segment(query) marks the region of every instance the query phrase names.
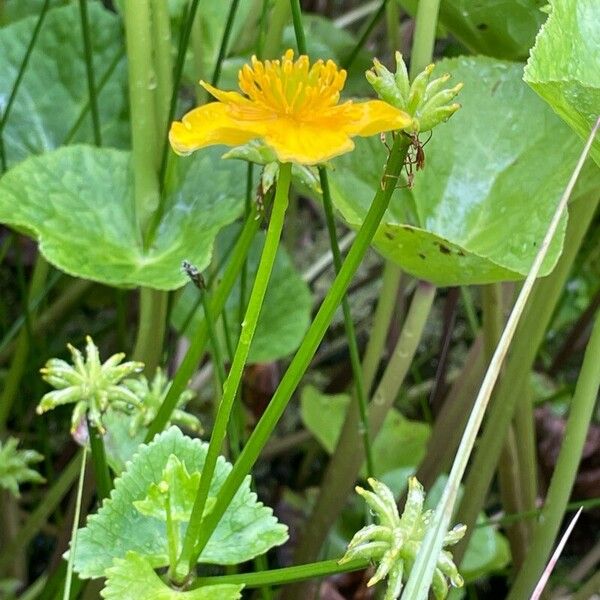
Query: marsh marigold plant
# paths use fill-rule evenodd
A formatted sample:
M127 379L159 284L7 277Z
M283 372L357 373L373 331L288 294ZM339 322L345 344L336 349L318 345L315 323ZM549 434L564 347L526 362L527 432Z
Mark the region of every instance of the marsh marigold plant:
M169 137L173 149L180 154L188 154L202 147L219 144L239 146L254 140L261 140L270 147L280 162L314 165L350 151L354 148L353 136L369 136L386 131L399 130L411 124L412 120L407 113L381 100L339 102L347 73L332 61L317 60L311 67L308 56L302 55L294 61L294 52L288 49L281 60L260 61L253 57L250 65L246 65L239 71L239 87L242 93L222 91L202 81L199 83L218 100L196 108L185 115L181 121L172 123Z

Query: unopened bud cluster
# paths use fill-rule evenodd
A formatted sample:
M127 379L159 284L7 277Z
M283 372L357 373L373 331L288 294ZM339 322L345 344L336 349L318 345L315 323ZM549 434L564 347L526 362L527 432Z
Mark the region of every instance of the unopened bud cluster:
M351 541L341 563L360 558L369 559L378 565L375 574L366 585L373 586L387 577L387 588L383 600L395 600L399 597L404 581L408 579L428 526L433 511L423 511L425 496L423 488L416 478L412 477L409 481L407 500L402 516L399 515L394 496L386 485L372 478L368 480L373 492L356 487L357 493L362 496L378 520L377 524L368 525L357 532ZM444 600L449 592L449 583L454 587L462 587L464 582L457 569L450 552L442 550L438 558L431 589L437 600ZM466 529L465 525L457 525L447 533L444 542L444 547L456 544L465 534Z
M367 71L366 77L381 99L406 112L413 118L413 124L405 129L408 133L417 133L429 131L442 122L447 120L460 108L460 104L452 101L462 88L462 82L451 88L444 87L451 75L445 74L438 78L431 80L431 75L436 65L431 64L415 77L414 82L410 83L406 66L401 54L396 52L396 72L392 73L375 58L373 70Z

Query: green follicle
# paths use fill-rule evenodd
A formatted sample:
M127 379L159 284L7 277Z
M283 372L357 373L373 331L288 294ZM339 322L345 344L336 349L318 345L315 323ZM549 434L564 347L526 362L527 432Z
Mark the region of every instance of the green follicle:
M19 488L22 483L43 483L45 480L39 473L30 467L31 463L36 463L43 460L43 456L36 451L27 449L21 450L18 449L19 442L16 438L10 437L4 442L0 441L0 488L4 488L18 498L20 494Z
M445 87L450 77L447 73L433 80L430 79L435 66L431 64L418 74L411 84L409 80L407 69L401 54L396 52L396 73L392 73L375 58L373 70L367 71L366 76L369 82L377 92L381 99L413 116L413 124L405 129L409 133L417 133L429 131L441 122L445 121L460 108L460 104L452 102L462 87L461 83L449 88Z
M387 578L387 587L384 600L396 600L401 593L403 581L408 578L428 527L432 512L423 510L425 497L423 488L414 477L409 479L409 486L405 508L400 517L393 494L384 484L374 479L368 479L373 492L360 487L356 488L357 493L362 496L379 522L373 525L368 525L357 532L351 541L341 563L357 558L369 559L378 565L376 571L367 586L372 586ZM454 587L462 587L463 581L449 551L443 549L438 557L431 590L437 600L443 600L447 597L450 585ZM456 544L464 535L466 528L462 525L458 525L448 532L444 540L444 546Z
M154 420L171 386L171 382L162 369L158 368L151 382L143 375L138 378L127 379L122 383L139 399L139 404L135 407L131 421L129 431L130 435L134 437L140 429L148 427ZM189 401L195 397L195 392L191 390L184 390L180 395L176 404L177 408L173 411L172 416L166 427L172 423L186 428L197 433L202 433L201 422L193 415L183 409Z
M72 416L72 433L76 429L85 416L90 424L103 433L102 417L110 405L114 409L130 412L132 407L141 405L137 395L120 383L124 378L141 371L144 367L143 363L131 361L122 363L125 356L122 352L115 354L101 364L98 350L90 336L86 337L86 355L85 359L80 351L69 344L68 348L72 358L72 365L61 359L51 358L40 371L44 380L57 389L44 395L36 409L38 415L62 405L74 403L75 407Z

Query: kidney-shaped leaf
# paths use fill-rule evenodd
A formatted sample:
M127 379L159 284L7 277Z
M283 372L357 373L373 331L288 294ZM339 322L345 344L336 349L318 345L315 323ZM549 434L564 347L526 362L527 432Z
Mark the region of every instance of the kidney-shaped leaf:
M124 559L115 559L114 565L107 570L107 580L106 585L101 594L105 600L236 600L240 598L243 585L212 585L188 591L177 591L167 586L154 570L147 559L134 552L128 552Z
M90 113L84 114L88 99L87 79L78 4L73 3L69 6L50 9L43 23L3 132L7 165L12 165L32 154L39 154L68 142L89 142L93 140ZM118 17L105 9L97 2L89 3L90 32L97 88L103 82L103 88L97 96L103 144L122 147L128 144L129 130L126 118L126 70L121 26ZM32 16L0 29L0 116L3 112L11 92L38 17ZM83 114L80 125L74 129Z
M189 167L182 183L166 202L166 210L154 242L148 249L144 249L136 228L130 158L127 152L83 146L71 146L28 159L10 170L0 181L0 222L32 233L39 242L41 251L49 262L67 273L116 286L145 286L157 289L176 289L187 281L181 269L182 260L187 259L202 269L209 263L214 239L221 228L235 219L242 212L244 190L236 184L245 177L245 165L237 161L220 160L221 149L209 149L184 160Z
M166 525L164 521L141 514L133 504L145 499L151 486L161 481L165 467L171 455L177 456L189 473L201 471L206 456L208 444L185 436L175 426L157 436L149 445L142 445L120 478L116 480L114 489L96 514L89 517L85 528L79 530L75 556L74 569L84 578L104 576L114 559L124 558L130 550L147 558L154 569L168 565L168 554ZM250 478L248 477L235 496L200 557L200 563L234 564L246 561L287 540L287 528L276 521L271 509L256 500L256 496L250 489ZM231 469L231 465L220 456L210 488L209 501L215 497ZM182 522L182 540L186 524Z
M600 3L596 0L550 0L551 11L548 19L539 34L524 73L524 79L581 137L587 138L592 127L600 114ZM597 136L593 144L591 154L596 163L600 166L600 140Z
M466 84L459 97L463 106L448 122L437 127L425 148L426 162L424 171L416 173L412 193L405 189L396 193L374 239L374 248L415 276L439 285L462 285L521 279L527 274L581 148L581 143L522 82L520 65L481 57L443 60L436 70L451 73L454 81ZM377 139L357 142L356 151L336 159L331 175L333 201L351 227L360 226L382 174L387 151ZM564 218L542 269L543 275L553 268L561 249L566 218Z

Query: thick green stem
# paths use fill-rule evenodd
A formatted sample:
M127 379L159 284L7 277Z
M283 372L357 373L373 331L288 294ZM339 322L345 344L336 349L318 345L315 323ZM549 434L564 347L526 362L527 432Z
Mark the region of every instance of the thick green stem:
M247 588L255 588L267 585L282 585L310 579L325 577L332 575L366 569L369 564L369 559L357 559L340 564L339 560L334 559L314 563L276 569L261 572L209 577L201 577L195 580L192 590L210 585L229 584L243 584Z
M135 210L141 242L152 215L158 206L159 196L157 151L158 145L156 109L157 82L152 58L153 54L153 44L150 0L125 0L125 22L129 77L129 86L135 192Z
M80 15L86 67L86 71L88 87L88 94L93 127L94 141L96 146L102 146L102 140L96 88L95 83L95 77L93 61L93 53L89 26L87 6L87 0L79 0Z
M323 477L327 484L322 487L319 496L304 530L302 539L295 554L295 562L314 561L332 525L343 508L345 500L350 492L364 461L364 455L361 449L358 436L359 423L357 410L349 411L334 452ZM373 440L379 432L388 413L394 402L415 355L434 299L435 287L429 283L419 282L399 338L380 383L375 392L369 407L370 432ZM293 598L306 598L305 589L297 589L288 597Z
M152 377L161 361L163 346L168 299L167 292L143 287L140 291L140 306L139 325L135 349L133 353L134 359L144 362L144 372L148 377Z
M538 581L550 554L566 510L578 469L600 386L600 313L598 313L586 350L571 405L562 445L543 508L534 533L533 541L509 595L509 600L518 600L529 596Z
M439 9L440 0L420 0L417 6L417 11L415 21L415 27L410 64L410 76L411 80L431 62L433 54Z
M220 491L212 511L204 519L196 552L200 553L207 543L232 499L259 456L309 365L347 289L367 250L389 204L398 176L403 165L411 139L399 132L395 138L388 160L380 189L378 189L368 212L338 275L335 279L279 386Z
M107 461L104 443L102 434L98 430L88 419L87 423L89 439L90 443L91 455L96 485L97 495L99 502L108 497L112 488L112 482Z
M152 30L152 41L155 59L156 85L155 103L156 117L156 136L161 145L166 137L167 128L169 123L171 98L173 94L173 67L171 57L171 39L170 20L167 0L151 0Z
M170 419L180 395L184 391L200 360L205 350L208 334L206 322L202 320L195 331L190 335L191 343L185 356L173 379L173 382L154 420L150 426L145 441L150 442L156 434L163 430ZM260 225L255 206L253 206L234 248L231 255L230 260L215 291L212 295L211 312L215 317L220 314L246 259L252 241Z
M288 202L288 196L291 177L291 162L280 166L278 182L268 229L254 284L250 296L237 347L223 391L223 395L212 432L206 458L203 467L200 482L183 545L180 561L188 568L186 575L195 567L199 554L195 547L201 531L203 517L209 490L218 458L224 441L231 412L242 377L264 300L279 244Z
M528 307L516 332L502 378L489 411L486 425L478 443L478 449L465 481L465 490L458 511L458 520L467 525L466 542L461 542L453 551L458 563L463 555L478 515L482 508L501 453L505 437L513 417L517 401L521 398L537 353L552 315L564 288L570 270L598 204L598 198L585 198L576 201L570 205L570 214L562 254L552 274L536 282Z
M307 54L307 47L306 38L302 22L302 15L300 3L300 0L290 0L290 4L293 24L298 51L299 53L303 55Z
M371 390L385 346L390 325L395 309L402 271L396 264L387 260L384 265L381 289L366 350L364 355L362 364L365 390L368 397Z
M14 402L17 396L26 366L30 348L32 329L25 327L20 332L16 342L14 355L9 370L4 379L2 393L0 397L0 432L4 430ZM49 264L42 255L38 254L30 285L25 302L26 322L28 318L31 325L35 322L29 308L30 300L39 296L43 290L50 268Z
M366 459L368 477L376 476L370 440L366 392L355 329L347 296L343 296L342 302L345 330L348 343L351 365L354 381L355 394L360 422L359 428ZM320 165L319 172L323 203L335 271L337 275L341 268L342 261L336 233L332 202L326 168Z
M391 1L393 2L387 2L386 9L386 21L387 43L387 47L390 54L391 55L400 48L400 7L398 2Z

